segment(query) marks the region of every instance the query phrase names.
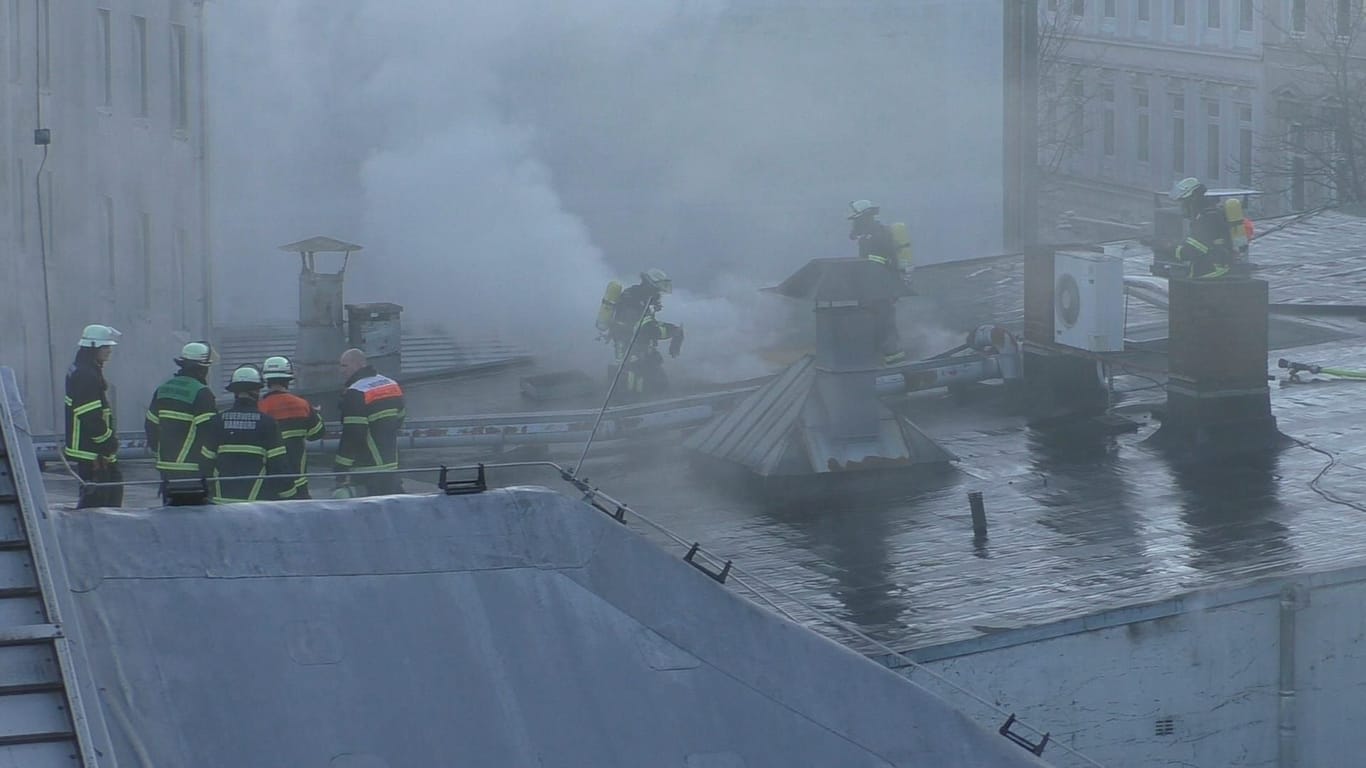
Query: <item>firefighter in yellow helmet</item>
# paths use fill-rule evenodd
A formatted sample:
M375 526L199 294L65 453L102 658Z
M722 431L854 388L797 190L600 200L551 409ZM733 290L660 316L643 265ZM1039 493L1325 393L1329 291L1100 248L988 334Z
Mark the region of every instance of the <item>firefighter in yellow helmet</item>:
M107 393L108 386L104 376L104 365L109 360L121 334L110 326L93 324L86 326L80 338L75 358L65 377L65 435L64 456L75 464L75 471L82 481L90 483L118 483L123 479L117 463L118 441L116 435L116 423ZM97 488L82 485L76 508L121 506L123 494L121 486Z

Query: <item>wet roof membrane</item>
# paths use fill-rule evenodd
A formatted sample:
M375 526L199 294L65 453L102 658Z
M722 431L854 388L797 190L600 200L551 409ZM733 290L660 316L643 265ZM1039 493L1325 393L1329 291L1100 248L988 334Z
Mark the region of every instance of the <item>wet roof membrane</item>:
M877 664L756 606L587 506L543 489L520 488L467 496L401 496L343 502L320 501L127 511L57 511L53 520L70 589L65 628L83 649L100 694L96 702L119 765L316 766L363 768L439 765L505 766L668 765L707 768L758 766L1042 766L1021 748L973 723L925 690Z

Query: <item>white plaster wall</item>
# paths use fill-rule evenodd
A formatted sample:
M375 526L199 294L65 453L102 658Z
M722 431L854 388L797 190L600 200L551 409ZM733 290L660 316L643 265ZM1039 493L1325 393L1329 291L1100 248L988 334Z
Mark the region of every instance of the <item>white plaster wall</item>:
M912 652L932 670L1045 731L1103 765L1142 768L1165 766L1322 766L1359 764L1366 681L1366 617L1360 609L1366 597L1366 569L1354 568L1192 595L1156 604L1116 610L1043 627L1028 628ZM1285 701L1292 730L1280 731L1281 590L1294 591L1293 625L1294 695ZM908 675L984 722L1004 722L995 712L922 671ZM1059 767L1088 765L1055 745L1044 756ZM1173 721L1171 734L1157 734L1155 725L1164 718ZM1287 763L1281 763L1282 737L1287 745Z
M60 430L61 378L72 357L81 327L94 321L112 324L126 334L109 371L121 424L135 428L153 386L171 370L170 359L185 340L206 334L205 231L203 217L199 76L201 57L197 3L190 0L0 0L0 169L0 272L7 294L0 306L0 320L9 331L0 335L0 363L16 367L36 430ZM45 293L43 257L39 244L34 181L43 153L33 142L38 42L41 36L49 41L49 84L40 90L43 126L52 129L52 140L44 170L45 215L50 217ZM188 125L178 129L172 111L172 23L185 26ZM134 16L146 17L148 111L142 116L136 78ZM112 100L103 106L104 63L97 10L109 10ZM149 301L142 238L142 213L147 213L151 280ZM105 213L106 195L112 202L112 258ZM43 35L34 25L45 6L51 28ZM52 350L46 330L51 315ZM44 293L51 294L50 314Z

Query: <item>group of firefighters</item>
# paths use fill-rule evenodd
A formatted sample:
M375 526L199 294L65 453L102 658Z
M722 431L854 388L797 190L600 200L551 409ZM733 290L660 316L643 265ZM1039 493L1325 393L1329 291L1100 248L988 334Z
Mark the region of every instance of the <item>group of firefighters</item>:
M205 489L214 503L310 498L305 441L322 439L324 424L318 409L289 389L295 378L292 362L285 356L270 356L261 365L247 364L236 367L226 388L234 397L233 404L220 411L207 379L217 355L208 342L196 341L185 344L175 361L178 370L155 390L145 416L145 436L161 477L164 500L179 490ZM338 360L344 385L338 408L342 429L333 467L337 477L333 498L399 493L397 437L406 415L403 390L396 381L377 372L360 349L349 349ZM121 507L123 499L122 474L118 465L118 439L104 368L122 334L111 326L95 324L84 328L74 362L66 375L64 458L71 463L82 483L77 507Z
M179 370L155 391L145 419L146 436L166 490L178 483L208 483L214 502L229 502L309 498L305 441L321 439L324 425L316 407L288 390L295 377L291 361L282 355L235 368L227 388L235 402L220 413L206 379L216 355L207 341L188 342L175 360ZM333 470L338 474L336 497L399 493L397 435L406 415L400 384L369 367L363 352L351 348L339 360L345 383L339 407L342 430ZM76 357L66 377L66 441L64 453L83 482L78 507L120 506L123 494L117 461L118 443L103 369L121 333L106 325L90 325L84 329ZM672 293L672 280L661 269L649 269L629 288L612 281L603 297L597 321L600 337L614 347L616 372L623 376L628 397L658 396L668 388L658 344L667 341L670 356L679 356L684 337L682 326L657 319L664 294ZM1249 223L1210 196L1197 178L1178 181L1170 195L1190 221L1189 233L1174 255L1190 279L1224 278L1247 249ZM912 269L910 245L904 225L878 222L879 207L867 199L850 202L850 239L858 242L858 257L887 268L889 278L909 284ZM885 299L870 306L884 366L906 361L897 330L893 301Z
M638 283L625 288L617 281L610 282L604 292L597 319L599 338L612 345L614 352L613 376L620 374L628 400L664 394L668 386L659 345L667 340L670 357L678 357L684 338L683 326L659 320L656 314L663 309L662 295L672 293L672 281L664 271L656 268L640 272ZM850 202L850 239L858 243L858 257L886 268L891 279L909 285L912 267L910 243L904 224L887 225L878 220L880 208L867 199ZM885 366L897 365L907 360L897 330L893 300L885 299L871 303L869 308L874 316L876 339Z

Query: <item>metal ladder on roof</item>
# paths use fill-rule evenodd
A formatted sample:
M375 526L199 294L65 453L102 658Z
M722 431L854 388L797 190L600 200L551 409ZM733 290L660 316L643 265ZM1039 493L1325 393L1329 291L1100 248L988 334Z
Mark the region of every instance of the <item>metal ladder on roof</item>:
M63 628L57 605L57 589L42 538L46 527L46 501L13 370L0 367L0 489L0 766L43 768L50 766L93 768L98 765L78 685L74 681L73 647Z

